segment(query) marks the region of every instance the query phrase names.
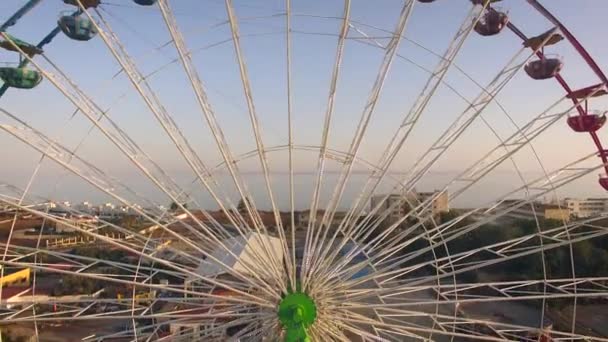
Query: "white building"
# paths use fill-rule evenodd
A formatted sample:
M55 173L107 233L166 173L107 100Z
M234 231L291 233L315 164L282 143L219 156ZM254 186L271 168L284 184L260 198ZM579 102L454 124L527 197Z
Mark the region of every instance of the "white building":
M590 198L584 199L566 198L565 201L566 206L570 211L573 216L580 218L585 218L590 217L597 216L608 211L608 198Z

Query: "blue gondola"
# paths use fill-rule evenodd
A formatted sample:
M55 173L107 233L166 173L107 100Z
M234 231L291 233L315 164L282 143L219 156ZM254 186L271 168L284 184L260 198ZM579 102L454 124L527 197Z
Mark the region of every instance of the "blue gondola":
M139 5L145 6L149 6L153 5L158 1L156 0L134 0L135 3Z
M97 30L91 20L85 15L76 16L68 15L62 15L58 21L58 25L64 34L65 34L70 38L74 40L81 41L87 41L93 38L97 34Z

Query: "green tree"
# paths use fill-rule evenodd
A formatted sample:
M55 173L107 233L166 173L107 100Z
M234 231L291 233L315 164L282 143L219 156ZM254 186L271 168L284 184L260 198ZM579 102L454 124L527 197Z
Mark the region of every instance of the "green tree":
M592 243L588 240L583 240L572 245L574 258L575 271L577 275L584 276L589 276L593 275L593 271L594 265L597 261L593 259L594 250L595 248Z

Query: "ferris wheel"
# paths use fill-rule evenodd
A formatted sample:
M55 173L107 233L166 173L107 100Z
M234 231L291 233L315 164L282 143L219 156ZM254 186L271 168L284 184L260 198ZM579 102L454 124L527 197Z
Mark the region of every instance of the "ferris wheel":
M0 98L0 247L0 332L5 339L28 338L38 341L498 341L607 340L608 256L608 211L561 200L574 194L608 191L608 152L601 138L608 78L565 23L537 0L238 1L234 0L11 0L1 9L15 11L1 26Z

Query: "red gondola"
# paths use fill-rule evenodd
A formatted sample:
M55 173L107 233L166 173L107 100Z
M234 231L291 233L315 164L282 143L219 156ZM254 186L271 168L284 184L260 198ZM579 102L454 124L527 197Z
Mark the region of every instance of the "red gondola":
M475 25L474 30L479 34L483 36L492 36L497 34L501 32L508 23L509 19L508 14L494 10L493 10L486 13Z
M503 0L471 0L472 4L477 5L485 5L485 3L489 1L490 3L494 3L502 1Z
M563 61L559 58L543 58L545 59L536 60L528 62L524 69L527 74L532 78L536 80L542 80L552 78L558 74L562 70L563 66Z
M605 124L606 120L606 116L604 115L588 114L590 115L581 115L570 117L567 120L568 125L576 132L594 132L598 130Z
M599 184L606 190L608 191L608 177L601 177L599 180Z

